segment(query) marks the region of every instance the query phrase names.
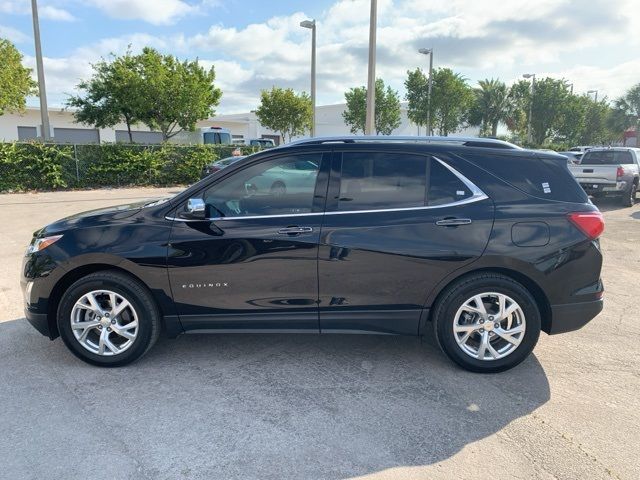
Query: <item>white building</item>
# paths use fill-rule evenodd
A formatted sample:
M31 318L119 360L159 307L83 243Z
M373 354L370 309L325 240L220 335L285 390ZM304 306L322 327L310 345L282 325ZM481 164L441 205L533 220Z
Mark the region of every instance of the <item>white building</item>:
M126 124L119 124L113 128L97 129L87 125L75 123L72 111L59 109L49 109L49 118L54 141L62 143L128 142ZM246 140L254 138L273 138L278 144L280 139L279 134L262 126L253 112L235 114L222 114L198 123L199 127L219 126L230 130L235 140ZM39 137L41 130L41 121L39 108L28 107L23 114L7 114L0 116L0 141L28 140ZM323 105L316 108L316 136L332 136L351 135L349 127L344 124L342 114L346 104ZM401 113L401 126L392 133L396 135L415 135L424 134L424 130L414 124L407 118L407 106L403 103ZM160 143L162 138L159 132L153 132L143 125L136 125L133 129L134 141L140 143ZM480 130L475 128L458 132L456 136L477 136Z

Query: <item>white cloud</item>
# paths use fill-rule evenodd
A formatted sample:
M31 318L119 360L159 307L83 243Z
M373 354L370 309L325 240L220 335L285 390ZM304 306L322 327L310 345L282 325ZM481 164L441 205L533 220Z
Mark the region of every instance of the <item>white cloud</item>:
M436 67L447 66L463 73L473 83L484 77L499 77L507 81L519 77L525 70L574 82L577 92L596 88L611 98L619 95L639 80L640 65L632 53L640 46L640 20L624 12L632 12L636 0L616 0L616 9L606 0L538 0L533 6L529 0L380 0L377 60L377 74L403 94L403 83L407 70L426 65L427 58L417 53L419 47L434 47ZM49 88L59 98L76 84L79 76L86 75L88 64L112 52L122 54L130 43L134 52L146 45L186 58L203 57L203 65L216 65L217 81L224 91L220 112L247 111L257 105L260 90L275 85L309 91L310 31L300 27L298 22L309 17L301 11L290 15L274 17L260 23L238 27L215 24L205 31L174 33L166 36L137 33L106 39L78 48L59 65L68 65L70 74L50 60L52 75L57 75ZM318 18L318 98L321 103L341 102L347 88L366 84L369 0L338 0ZM191 3L181 0L89 0L115 18L133 18L157 24L172 23L203 8L203 0Z
M66 10L49 4L42 4L42 2L38 4L38 13L40 18L57 21L74 21L75 17ZM2 0L0 3L0 13L23 15L31 15L31 4L29 0Z
M182 0L90 0L89 2L113 18L129 20L141 20L156 25L165 25L174 23L179 19L188 14L196 11L196 7Z
M3 25L0 25L0 37L8 40L14 43L21 43L29 41L30 37L21 31L11 27Z

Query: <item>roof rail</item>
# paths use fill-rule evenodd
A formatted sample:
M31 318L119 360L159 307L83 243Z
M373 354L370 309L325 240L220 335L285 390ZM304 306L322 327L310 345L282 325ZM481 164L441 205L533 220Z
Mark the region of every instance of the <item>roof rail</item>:
M390 143L394 142L401 143L418 143L441 144L454 144L462 146L507 149L520 149L520 147L505 141L490 138L470 137L454 137L432 136L396 136L374 135L365 135L361 136L348 136L320 137L297 140L288 144L297 146L302 145L316 145L330 143L362 143L381 142Z

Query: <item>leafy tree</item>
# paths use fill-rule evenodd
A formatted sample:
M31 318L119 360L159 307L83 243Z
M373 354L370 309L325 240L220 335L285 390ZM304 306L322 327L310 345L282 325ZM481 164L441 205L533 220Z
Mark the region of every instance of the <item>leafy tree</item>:
M180 62L175 56L161 54L154 49L147 47L136 58L143 84L140 111L140 119L152 130L156 129L161 131L165 141L184 130L191 131L195 130L197 121L208 118L213 115L222 95L221 90L214 85L215 73L213 65L209 70L202 67L197 60Z
M22 65L22 56L20 53L10 41L0 38L0 116L6 112L23 111L26 105L26 96L37 94L37 83L31 77L31 69L27 68Z
M399 93L389 86L385 86L383 79L376 79L375 86L375 126L376 134L389 135L401 125L401 114ZM365 132L366 116L366 96L367 90L365 86L353 88L345 92L346 108L342 115L346 125L350 126L351 133Z
M510 106L510 92L505 83L495 79L488 79L479 81L479 87L474 90L475 100L471 109L468 122L472 125L481 127L481 135L486 135L497 136L497 130L500 123L505 122L508 117Z
M522 142L526 136L528 121L528 115L529 105L531 97L530 92L530 83L524 80L520 80L511 86L509 90L510 101L507 116L505 122L508 128L515 136L517 140Z
M570 93L564 80L545 78L540 80L536 81L535 88L532 98L532 116L531 123L533 140L535 144L540 145L544 144L546 140L558 133L558 129L562 121L563 110L565 109Z
M469 86L466 79L461 75L448 68L442 68L433 70L433 79L431 105L431 121L437 132L440 135L446 136L461 129L468 118L470 109L474 99L473 91Z
M619 138L626 129L633 127L640 131L640 83L628 90L625 95L615 100L612 113L611 112L607 123L609 127L616 135Z
M300 135L311 128L312 120L312 106L310 96L304 92L298 95L291 88L285 89L274 87L270 90L263 90L261 93L261 104L255 112L261 124L274 131L279 132L284 141L290 140L292 136Z
M76 122L93 125L99 128L113 127L119 123L126 123L130 143L133 143L131 126L142 120L143 106L145 84L140 72L138 59L128 51L124 56L118 57L112 55L110 61L103 60L93 65L94 73L90 79L81 81L76 88L84 93L77 96L72 96L66 101L67 106L76 108L74 115Z
M428 96L428 76L419 68L413 71L407 71L407 78L404 83L406 90L405 98L408 102L408 118L414 123L419 126L427 126Z

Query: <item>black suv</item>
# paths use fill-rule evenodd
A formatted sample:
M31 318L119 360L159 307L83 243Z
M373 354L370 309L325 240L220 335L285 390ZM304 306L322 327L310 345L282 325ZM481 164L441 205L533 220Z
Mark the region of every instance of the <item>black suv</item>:
M524 150L507 143L489 139L345 137L307 140L255 154L213 174L170 199L92 211L60 220L36 232L24 260L22 283L28 320L51 340L59 336L77 357L100 366L122 366L144 355L162 333L171 337L186 332L263 332L366 333L434 335L445 353L463 368L481 372L497 372L515 366L529 355L542 331L552 334L579 329L603 309L603 285L600 279L602 259L598 238L604 227L601 215L571 175L564 156Z

